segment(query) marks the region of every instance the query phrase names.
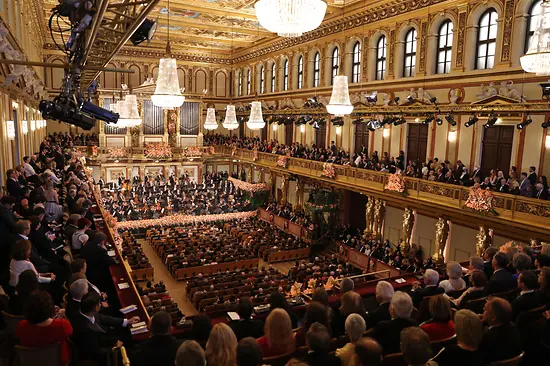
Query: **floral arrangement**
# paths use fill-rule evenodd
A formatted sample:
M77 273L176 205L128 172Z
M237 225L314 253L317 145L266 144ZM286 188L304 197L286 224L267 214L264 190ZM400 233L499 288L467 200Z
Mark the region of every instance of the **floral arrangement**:
M262 191L270 191L271 188L265 183L259 183L255 184L247 182L231 177L227 179L234 184L235 188L245 191L249 192L254 193Z
M469 195L465 204L466 208L476 212L481 213L493 215L497 215L497 213L493 207L493 201L494 197L491 191L483 189L475 186L470 189Z
M92 153L92 157L97 157L99 152L99 150L98 146L92 146L91 149Z
M185 147L182 152L182 156L187 157L199 157L203 155L203 153L200 147L196 146L192 146L194 147Z
M506 243L499 247L499 251L507 254L510 252L512 252L514 248L516 248L520 251L522 251L524 245L521 243L513 241L510 241Z
M253 160L254 162L258 160L258 149L255 147L253 151Z
M107 226L115 230L116 230L118 223L117 219L110 214L109 212L105 212L104 216L104 220Z
M154 159L162 159L171 158L173 154L170 145L166 143L154 143L152 144L147 144L145 150L145 155L147 158Z
M401 174L396 173L394 174L390 174L388 180L388 182L385 187L385 190L392 192L396 192L402 194L404 197L406 194L406 188L403 177Z
M247 212L242 212L222 214L217 214L196 216L181 214L177 214L156 219L151 219L130 221L126 221L118 223L117 228L120 231L135 229L144 229L156 226L178 226L193 223L197 224L210 222L223 221L230 221L236 219L243 219L255 216L257 215L257 211L251 211Z
M122 158L126 156L126 151L124 147L115 147L111 149L110 148L109 153L110 157L117 158Z
M322 177L331 178L329 179L334 179L336 174L332 163L325 162L323 165L323 170L321 174Z
M277 160L277 161L276 165L280 167L285 168L287 167L287 156L281 155Z

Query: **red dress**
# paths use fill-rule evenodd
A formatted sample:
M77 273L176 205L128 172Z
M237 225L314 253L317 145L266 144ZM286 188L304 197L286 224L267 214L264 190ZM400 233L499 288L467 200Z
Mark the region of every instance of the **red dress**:
M270 348L268 342L266 335L261 337L257 339L259 345L260 345L262 352L264 358L269 357L273 357L277 356L282 355L288 352L281 347L277 347L273 344Z
M428 322L420 326L421 330L422 329L428 334L430 341L438 341L446 339L451 337L456 334L455 331L455 324L451 319L449 322L445 323Z
M53 344L59 342L61 346L61 360L64 365L70 361L71 357L71 353L69 345L67 341L69 336L74 332L69 321L65 319L57 318L52 320L51 324L47 326L38 326L30 323L26 320L22 320L19 324L17 328L16 334L19 339L22 346L31 347L41 347Z

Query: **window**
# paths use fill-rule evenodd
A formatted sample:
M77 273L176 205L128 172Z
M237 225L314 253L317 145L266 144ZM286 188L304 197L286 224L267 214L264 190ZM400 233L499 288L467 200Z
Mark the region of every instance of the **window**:
M415 28L411 28L407 33L405 37L405 47L404 62L403 77L410 77L414 76L415 72L416 54L416 47L417 43L416 39L417 33Z
M265 89L264 87L265 77L265 73L263 65L261 66L260 67L260 93L264 93Z
M541 7L542 1L538 0L534 1L529 10L527 20L527 28L525 43L524 53L527 53L533 37L535 31L538 24L538 18L541 12Z
M360 80L360 68L361 50L361 46L359 41L357 41L354 46L353 49L352 70L352 83L358 83Z
M250 95L251 93L251 72L250 67L247 71L247 95Z
M313 74L313 87L317 87L319 86L320 78L320 54L321 53L317 52L314 57Z
M494 61L496 48L497 24L498 14L494 8L490 8L484 12L480 18L479 22L476 51L476 62L475 69L491 69L494 65Z
M303 84L303 56L300 56L298 60L298 80L297 88L300 89L302 88Z
M386 66L386 36L381 36L377 44L376 57L376 75L375 80L384 80L385 76Z
M438 36L437 52L436 73L439 74L445 74L450 72L451 64L452 51L453 35L453 23L449 20L445 20L441 25L439 29Z
M334 47L333 52L332 50L331 65L331 71L332 69L330 83L332 86L335 77L338 75L339 61L339 51L338 47Z
M276 67L274 62L271 67L271 92L275 92L275 88L276 72Z
M239 72L238 77L238 88L237 92L238 96L241 96L242 94L242 83L243 79L242 77L242 73Z
M287 91L288 90L289 72L289 62L287 58L284 62L283 69L283 91Z

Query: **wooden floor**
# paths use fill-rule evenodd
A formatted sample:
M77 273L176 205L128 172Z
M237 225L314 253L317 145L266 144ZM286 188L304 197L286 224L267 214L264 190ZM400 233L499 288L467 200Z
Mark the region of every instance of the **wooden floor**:
M145 255L149 260L154 270L154 282L163 281L170 295L177 303L183 314L190 316L198 314L198 312L186 295L186 281L176 281L167 269L155 251L145 239L138 239L137 241L142 247ZM283 262L272 265L282 273L287 274L289 270L294 264L294 262ZM260 259L259 267L266 266L267 268L267 263ZM145 282L141 282L140 285L145 286Z

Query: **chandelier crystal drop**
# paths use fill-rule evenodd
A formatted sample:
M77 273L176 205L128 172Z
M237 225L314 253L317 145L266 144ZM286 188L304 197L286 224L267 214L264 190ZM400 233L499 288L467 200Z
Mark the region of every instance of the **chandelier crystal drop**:
M167 58L161 58L159 62L159 71L156 83L155 93L150 97L154 105L166 109L171 109L179 107L184 103L185 98L182 94L182 90L180 89L177 71L177 64L176 59L170 57L170 46L168 42L166 49Z
M327 9L327 4L322 0L258 0L254 6L258 20L263 27L269 31L277 33L280 37L299 37L304 33L318 28L323 20Z
M226 113L224 121L222 124L223 127L228 130L234 130L238 128L239 126L236 116L235 106L230 104L226 106Z
M119 114L119 119L115 126L119 128L130 128L135 127L141 125L142 120L139 114L138 108L137 99L136 95L130 94L126 95L124 101L117 102L117 110Z
M208 108L205 122L203 126L205 130L215 130L218 128L218 124L216 120L215 112L215 108Z
M338 117L342 117L351 113L354 108L350 101L348 86L348 77L344 75L339 75L334 77L334 80L331 97L329 104L326 106L327 112Z
M247 123L247 127L251 130L258 130L263 129L265 125L265 121L263 119L262 111L261 102L257 101L251 103L251 109L249 121Z
M546 76L550 75L550 2L546 0L541 3L540 13L537 18L537 26L531 39L527 53L520 58L521 67L527 72L534 73L541 76Z

